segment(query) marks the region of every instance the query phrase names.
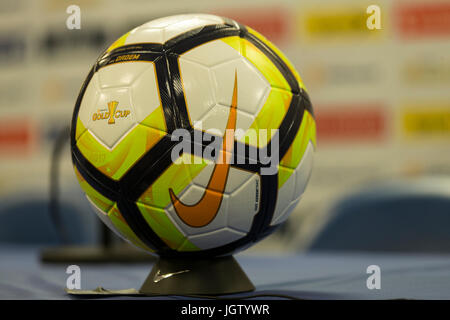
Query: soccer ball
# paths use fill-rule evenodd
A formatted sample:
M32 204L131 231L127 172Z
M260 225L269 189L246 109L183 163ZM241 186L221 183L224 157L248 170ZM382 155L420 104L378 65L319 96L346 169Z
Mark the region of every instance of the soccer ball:
M137 27L116 40L98 59L87 76L75 105L71 131L71 149L75 172L81 186L100 219L121 237L140 248L164 256L214 256L230 254L253 244L273 232L289 215L298 203L304 191L311 172L315 145L315 122L311 104L302 81L293 66L279 50L259 33L230 19L204 14L188 14L157 19Z

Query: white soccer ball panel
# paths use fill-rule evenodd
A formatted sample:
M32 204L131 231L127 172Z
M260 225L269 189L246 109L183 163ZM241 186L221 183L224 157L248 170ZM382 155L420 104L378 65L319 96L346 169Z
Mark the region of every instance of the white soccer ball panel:
M161 105L159 90L155 68L154 63L147 63L148 67L135 79L131 87L131 94L136 121L140 123L148 116L157 108Z
M205 233L220 229L226 226L227 220L228 204L229 200L229 196L223 194L223 198L219 210L213 220L207 225L203 227L198 228L190 227L179 218L172 204L169 204L166 210L168 215L172 221L184 235L196 235ZM184 190L179 198L181 202L187 205L192 205L198 202L202 197L205 192L204 188L191 184Z
M229 171L229 174L227 179L227 183L225 189L225 194L230 195L247 182L255 175L254 173L239 169L231 167ZM197 176L192 179L194 184L203 188L206 188L211 177L215 164L214 162L209 162L197 175Z
M295 199L299 198L304 192L312 172L313 165L314 151L314 145L310 140L301 161L295 170L296 181L295 185L294 198Z
M185 61L189 61L194 62L201 65L209 67L213 67L225 62L237 59L239 59L241 56L239 52L221 40L217 39L200 45L182 54L179 58Z
M293 169L285 168L279 168L279 170L286 170L292 173L291 175L278 191L278 194L275 208L271 224L275 223L285 212L286 209L294 198L295 185L296 181L296 173Z
M129 34L125 41L125 44L144 43L165 43L164 30L161 28L150 28L152 27L145 28L141 26L132 30Z
M196 246L204 250L221 246L228 244L234 241L238 240L247 234L226 228L222 229L203 234L188 237L189 241L190 241Z
M232 102L235 74L237 74L237 109L248 113L251 115L257 115L264 104L267 98L271 88L269 83L261 73L244 57L240 56L239 58L216 65L211 68L214 80L217 103L223 105L230 106Z
M230 111L230 107L218 104L216 104L198 121L194 123L194 128L198 130L202 130L211 134L223 136L225 133L226 126ZM238 110L237 109L236 126L236 130L240 129L239 131L235 131L235 139L237 140L244 135L251 125L255 120L253 116Z
M113 224L108 216L108 213L105 212L99 208L97 206L88 196L86 196L95 213L105 225L117 235L121 238L130 243L131 243L128 239L128 238L123 235Z
M186 61L179 57L180 72L185 96L187 110L191 121L194 127L196 122L200 120L216 103L213 86L213 80L208 68L196 63L190 61Z
M203 14L196 13L192 14L186 14L174 15L161 18L155 19L144 24L143 23L142 27L168 28L167 27L175 25L183 25L186 31L196 27L205 26L211 24L223 24L224 22L222 18L218 16L210 14Z
M114 87L129 87L142 73L148 69L153 67L153 63L149 62L139 61L129 62L116 63L106 66L102 68L98 71L99 85L100 89L104 89Z
M276 219L273 219L270 225L272 226L275 225L279 224L287 220L287 219L298 204L301 198L300 196L299 198L298 198L290 203Z
M94 114L99 115L104 118L98 118L92 121L89 127L89 130L97 140L107 148L112 150L119 141L125 137L126 133L132 129L136 124L135 115L130 94L130 90L127 86L120 88L112 88L104 89L99 92L99 97L96 103L91 106L91 110L90 117L94 117ZM109 122L111 118L110 113L112 113L114 123ZM112 110L110 106L111 102L114 105ZM123 113L123 117L119 115Z
M255 119L255 115L261 110L270 92L270 84L258 70L237 51L222 41L216 40L196 47L183 54L179 58L180 71L189 115L191 122L196 129L214 133L211 129L218 129L223 133L228 115L233 93L235 74L237 74L237 127L245 131L251 126Z
M80 106L79 117L83 124L102 145L111 150L117 145L136 124L142 121L156 109L161 104L159 95L154 63L150 62L127 62L110 65L102 68L95 73L87 87Z
M227 225L231 228L243 232L248 232L250 229L253 221L254 215L258 212L261 199L261 185L260 176L257 174L252 174L252 176L239 188L233 192L230 196L229 202L228 221Z
M270 225L276 225L286 220L295 207L299 202L304 192L312 171L314 148L314 144L310 141L299 164L290 177L280 189L274 214Z
M217 16L205 14L187 14L183 15L178 15L166 17L150 21L132 30L126 40L124 44L141 43L163 43L177 36L194 29L205 26L224 23L223 19Z

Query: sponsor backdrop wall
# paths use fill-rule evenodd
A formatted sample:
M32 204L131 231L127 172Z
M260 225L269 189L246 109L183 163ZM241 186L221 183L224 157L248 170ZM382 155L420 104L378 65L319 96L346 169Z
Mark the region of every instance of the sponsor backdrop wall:
M450 1L268 1L147 1L141 0L119 1L1 0L0 5L0 198L27 198L33 196L47 197L51 148L59 131L69 123L79 88L96 57L118 37L132 28L154 18L181 13L202 12L228 16L261 32L281 48L298 69L310 94L316 112L318 135L318 148L313 174L305 195L282 232L257 246L254 250L271 247L292 249L305 247L313 234L327 219L327 210L337 198L368 185L398 176L449 175L450 168ZM84 201L74 178L69 152L66 147L62 168L64 197L73 202ZM67 30L67 6L77 4L81 10L81 30ZM369 5L378 5L381 10L381 29L369 30L366 23L370 15L365 12Z

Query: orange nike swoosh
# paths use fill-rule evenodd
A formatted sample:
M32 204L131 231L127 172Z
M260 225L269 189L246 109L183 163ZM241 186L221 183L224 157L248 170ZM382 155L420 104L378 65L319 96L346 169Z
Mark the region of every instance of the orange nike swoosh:
M181 202L171 188L169 191L172 203L178 216L183 222L192 227L202 227L208 225L216 216L221 204L228 177L230 166L230 160L234 145L234 131L236 128L237 110L237 71L235 71L235 77L233 93L229 116L223 140L222 148L219 155L218 160L222 160L216 163L209 181L206 190L198 202L192 205L187 205Z

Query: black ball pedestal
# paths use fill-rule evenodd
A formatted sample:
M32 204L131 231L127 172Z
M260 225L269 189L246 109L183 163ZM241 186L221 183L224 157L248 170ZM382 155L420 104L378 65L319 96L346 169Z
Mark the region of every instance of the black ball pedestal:
M146 295L219 295L255 291L254 286L233 256L227 256L223 257L201 258L168 258L160 257L156 263L140 289L139 293Z

